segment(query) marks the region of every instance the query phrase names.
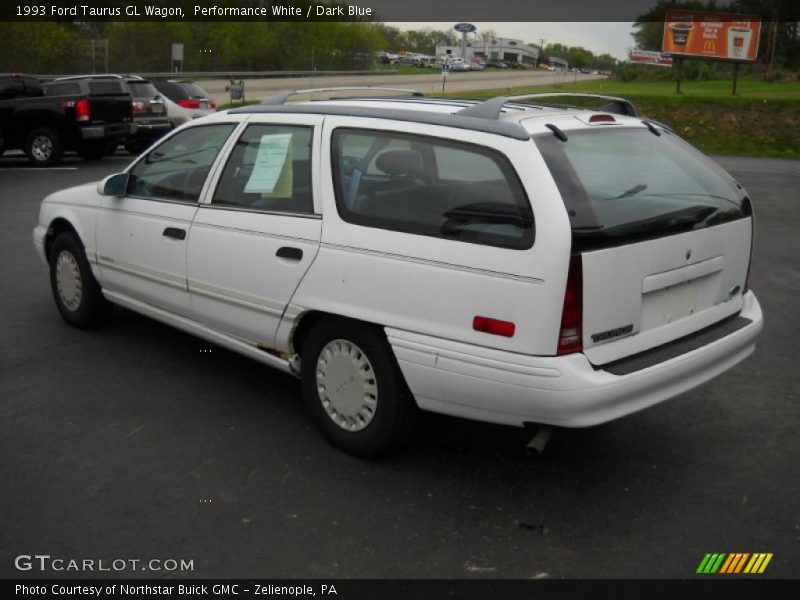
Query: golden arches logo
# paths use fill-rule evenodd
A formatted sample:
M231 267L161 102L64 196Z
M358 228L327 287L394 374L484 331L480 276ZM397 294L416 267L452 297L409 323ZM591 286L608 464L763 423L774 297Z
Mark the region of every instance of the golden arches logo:
M707 39L704 41L704 45L703 49L706 51L714 51L715 47L716 41L712 39Z

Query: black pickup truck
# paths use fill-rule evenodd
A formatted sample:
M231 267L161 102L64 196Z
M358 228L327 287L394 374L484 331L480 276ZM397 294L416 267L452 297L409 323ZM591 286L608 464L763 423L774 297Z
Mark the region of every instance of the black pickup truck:
M36 77L16 74L6 75L0 74L0 155L4 150L22 149L34 165L47 166L59 163L65 151L73 150L88 161L102 158L108 148L131 136L135 128L132 117L132 99L128 92L109 92L102 82L86 81L76 82L76 92L65 95L45 95L41 81Z

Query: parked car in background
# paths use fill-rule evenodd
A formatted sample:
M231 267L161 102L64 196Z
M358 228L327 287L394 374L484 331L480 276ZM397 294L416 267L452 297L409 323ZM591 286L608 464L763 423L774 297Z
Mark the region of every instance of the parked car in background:
M174 128L187 122L216 112L216 104L204 90L194 82L185 80L173 80L163 81L155 80L152 85L164 96L168 119Z
M481 71L485 70L486 66L486 61L479 57L473 57L470 62L470 70L475 71Z
M135 131L123 141L125 148L132 154L137 155L173 128L167 116L165 102L160 94L150 81L135 75L103 74L62 77L44 85L45 93L49 95L57 95L63 91L69 90L77 81L84 80L104 83L94 85L102 85L109 90L120 89L127 91L132 96L132 113Z
M120 89L108 90L101 82L95 83L84 80L74 83L67 89L50 90L37 77L17 74L0 75L0 152L11 149L22 149L33 164L39 166L50 166L60 162L65 151L75 151L86 160L96 160L103 156L107 147L126 139L134 130L130 93Z
M80 328L99 323L111 301L298 376L310 411L330 441L351 453L370 456L386 453L408 439L419 409L509 425L544 424L579 428L617 419L697 387L738 364L752 352L763 322L759 303L749 285L753 229L752 200L736 180L670 130L639 116L623 98L595 97L609 103L599 110L534 103L545 94L475 101L450 99L346 99L285 104L286 93L259 104L226 111L175 131L124 171L101 182L57 192L44 199L33 238L38 255L49 265L53 298L65 321Z
M397 54L385 52L381 52L378 57L381 64L397 64L398 58L399 60L399 55Z

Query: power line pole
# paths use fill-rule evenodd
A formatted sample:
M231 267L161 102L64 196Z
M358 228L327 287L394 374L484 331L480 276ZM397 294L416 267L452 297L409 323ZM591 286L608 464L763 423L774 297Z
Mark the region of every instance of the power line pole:
M777 32L778 22L778 4L777 0L773 0L770 4L770 12L769 21L765 23L766 29L766 44L765 53L763 59L765 65L764 76L764 81L771 81L772 79L774 64L774 57L778 31Z

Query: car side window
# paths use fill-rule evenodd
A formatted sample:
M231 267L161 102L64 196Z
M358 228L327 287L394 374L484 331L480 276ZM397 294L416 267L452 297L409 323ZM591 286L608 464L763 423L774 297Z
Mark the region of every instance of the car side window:
M479 146L440 138L391 132L358 130L342 128L332 132L334 181L338 212L345 221L360 225L485 245L521 249L531 248L534 236L533 213L524 189L508 159L497 151Z
M237 142L224 168L212 201L212 205L237 207L256 210L297 213L313 213L313 203L311 169L311 153L313 128L305 126L253 124L247 127Z
M219 151L235 127L235 123L191 127L175 134L152 150L131 169L127 195L136 197L163 200L189 202L197 202L204 183Z

